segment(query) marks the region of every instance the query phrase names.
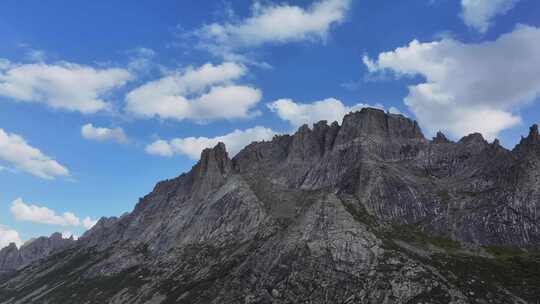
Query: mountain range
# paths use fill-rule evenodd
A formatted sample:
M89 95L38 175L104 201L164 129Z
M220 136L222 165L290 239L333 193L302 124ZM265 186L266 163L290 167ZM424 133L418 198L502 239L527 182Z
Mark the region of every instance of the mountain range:
M104 218L77 240L65 240L58 234L30 242L19 249L13 245L0 250L0 303L246 303L540 303L540 136L537 124L532 126L528 135L512 150L505 149L498 141L488 142L479 134L471 134L454 143L439 132L432 140L426 139L417 123L403 115L386 113L377 109L365 108L346 115L341 123L321 121L310 127L304 124L295 134L275 136L271 141L251 143L231 159L223 143L203 151L200 159L191 171L158 183L151 193L140 199L133 211L120 217Z

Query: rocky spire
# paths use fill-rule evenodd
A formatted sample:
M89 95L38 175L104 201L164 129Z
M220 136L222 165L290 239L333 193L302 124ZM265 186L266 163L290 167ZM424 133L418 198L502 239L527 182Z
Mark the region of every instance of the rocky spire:
M324 135L325 135L324 140L324 150L327 151L332 149L333 148L336 137L340 129L338 122L334 121L329 127L326 131Z
M528 137L527 136L528 141L532 144L540 144L540 137L539 128L538 124L535 124L530 127L530 131Z
M465 136L459 140L459 143L470 144L478 144L487 145L487 141L484 138L482 134L478 133L472 133L466 136Z
M202 151L200 160L194 167L192 172L194 179L194 187L196 193L202 194L217 189L217 186L223 182L225 178L233 169L232 161L229 157L224 143L220 142L213 148L209 148Z
M291 144L289 148L288 158L290 161L303 160L307 159L320 154L320 145L318 145L316 137L314 133L307 124L303 124L293 136ZM322 125L318 124L318 129L322 128Z
M8 246L0 250L0 270L8 270L17 269L22 263L22 259L20 255L19 251L15 243L10 243Z
M445 135L445 134L440 131L436 133L436 135L432 140L433 143L438 144L446 143L450 143L450 142Z
M232 168L231 161L226 150L225 143L220 142L213 148L208 148L203 150L201 154L201 158L197 166L197 170L200 175L217 174L225 175L225 174L229 173Z
M322 156L328 151L332 149L336 136L340 128L338 123L336 121L329 126L326 120L313 124L313 129L310 129L308 125L301 126L297 132L293 136L289 150L289 160L304 160Z
M529 133L527 137L522 137L520 142L516 147L514 150L515 151L519 154L527 154L531 152L533 152L540 151L540 137L539 128L537 124L535 124L530 127L530 129Z

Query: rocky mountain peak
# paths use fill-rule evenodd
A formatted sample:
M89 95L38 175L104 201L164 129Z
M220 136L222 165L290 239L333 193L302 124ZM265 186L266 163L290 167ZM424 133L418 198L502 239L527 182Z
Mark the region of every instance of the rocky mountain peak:
M7 251L17 250L18 249L16 244L14 243L10 243L8 246L2 249L3 250L5 249Z
M0 251L0 272L7 270L12 270L15 264L16 267L17 266L21 264L21 258L19 254L19 250L16 245L15 243L11 243L6 247L2 248Z
M478 133L472 133L460 139L459 143L470 144L481 144L486 145L487 143L482 134Z
M329 126L326 120L316 122L311 130L307 124L302 125L293 136L289 150L289 160L303 160L321 156L332 149L334 141L338 131L340 128L338 123L336 121Z
M536 135L536 136L540 136L539 132L539 128L538 124L533 124L530 128L530 133Z
M450 140L448 140L444 133L443 134L440 130L436 135L437 136L433 137L432 142L436 144L446 143L450 143Z
M313 129L316 133L317 131L318 130L323 130L328 128L328 121L326 120L321 120L313 125Z
M296 131L295 135L297 134L301 135L303 134L307 134L311 132L311 129L310 129L308 124L303 124L303 125L299 127L300 128Z
M530 127L530 131L528 137L527 137L529 141L533 143L538 144L540 143L540 137L539 128L538 124L535 124Z
M516 146L514 150L520 155L526 155L531 153L536 154L536 152L540 152L540 137L539 128L537 124L535 124L530 127L529 133L527 137L522 137L520 143Z
M213 174L219 174L224 175L230 172L232 168L232 164L227 152L225 144L220 142L213 148L207 148L202 151L200 160L196 166L197 170L200 175Z
M194 195L205 195L210 191L215 190L225 179L228 174L233 171L233 165L231 160L228 155L225 144L220 141L215 147L202 150L200 161L194 166L192 171L194 183Z
M57 232L53 233L49 238L51 241L56 241L64 239L61 233Z
M151 193L142 198L133 212L120 218L102 219L66 253L17 270L3 284L0 271L0 303L69 303L75 298L82 303L277 303L415 303L434 298L437 303L470 303L459 294L490 290L486 298L474 296L476 303L500 297L495 303L527 303L514 300L523 295L534 301L538 298L538 274L512 272L518 282L525 282L523 291L499 289L505 284L513 289L514 281L495 281L501 271L514 271L512 265L485 270L490 260L489 248L536 248L540 241L538 209L540 193L534 159L503 149L496 140L491 145L478 133L466 136L458 142L449 141L441 132L431 142L425 139L416 122L400 115L386 113L377 109L366 109L346 115L342 124L320 121L312 126L304 125L295 134L277 136L271 141L252 143L230 160L223 143L201 152L201 158L191 171L159 183ZM538 144L538 127L533 127L528 137L522 140L523 149ZM26 255L14 248L10 250L10 265L20 265ZM522 267L539 270L537 262ZM473 281L488 285L462 285ZM29 245L41 248L37 239Z
M395 140L420 139L424 139L423 133L416 122L402 115L398 114L385 113L383 110L372 108L364 108L360 111L354 112L347 114L344 118L337 140L336 144L343 144L360 137L381 138Z
M46 257L53 253L66 249L75 244L77 242L72 238L66 239L61 236L63 235L59 233L55 233L48 237L41 237L28 241L19 248L13 243L1 250L0 251L0 271L9 271L18 269L38 260Z

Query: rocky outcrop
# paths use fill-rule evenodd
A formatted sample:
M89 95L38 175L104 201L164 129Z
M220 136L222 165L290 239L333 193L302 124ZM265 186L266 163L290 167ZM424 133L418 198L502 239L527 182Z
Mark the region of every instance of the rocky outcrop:
M7 275L12 273L23 264L22 258L17 247L13 242L9 246L5 247L0 250L0 278Z
M540 157L540 136L538 124L534 124L530 129L529 135L526 137L521 139L520 143L516 147L514 150L520 157L525 157L531 154L536 157Z
M437 132L436 136L432 139L432 143L435 144L439 144L450 143L450 142L445 135L445 134L439 131L440 132Z
M20 270L16 275L0 284L0 303L186 303L533 303L539 297L540 263L532 250L540 248L540 178L538 162L538 128L533 126L531 133L511 152L497 142L489 143L479 134L472 134L452 143L440 132L431 142L424 137L416 122L405 117L375 109L364 109L347 115L341 124L322 121L310 127L305 124L293 135L276 136L272 141L250 144L231 160L223 143L202 152L201 159L190 171L176 178L158 183L152 192L140 200L133 211L119 218L102 219L80 239L76 246L40 263Z
M11 273L34 262L48 257L53 254L64 250L73 246L76 242L72 237L67 239L62 237L61 233L55 233L48 237L41 237L28 241L19 248L13 243L6 247L0 250L0 276L3 274Z

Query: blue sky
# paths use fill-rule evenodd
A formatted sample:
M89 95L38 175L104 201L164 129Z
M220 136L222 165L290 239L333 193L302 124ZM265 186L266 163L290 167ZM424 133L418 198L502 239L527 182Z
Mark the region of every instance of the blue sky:
M340 120L345 113L369 105L404 114L418 120L427 137L441 129L453 140L472 132L482 132L489 141L499 137L505 146L512 148L540 116L540 2L531 0L422 0L400 1L359 0L279 1L104 1L31 1L5 0L0 6L0 171L0 248L11 241L21 243L33 237L59 231L81 235L100 216L117 216L132 209L138 199L149 192L157 181L176 176L190 169L203 148L224 140L232 154L251 141L271 138L274 134L290 132L303 123L311 123L321 119Z

